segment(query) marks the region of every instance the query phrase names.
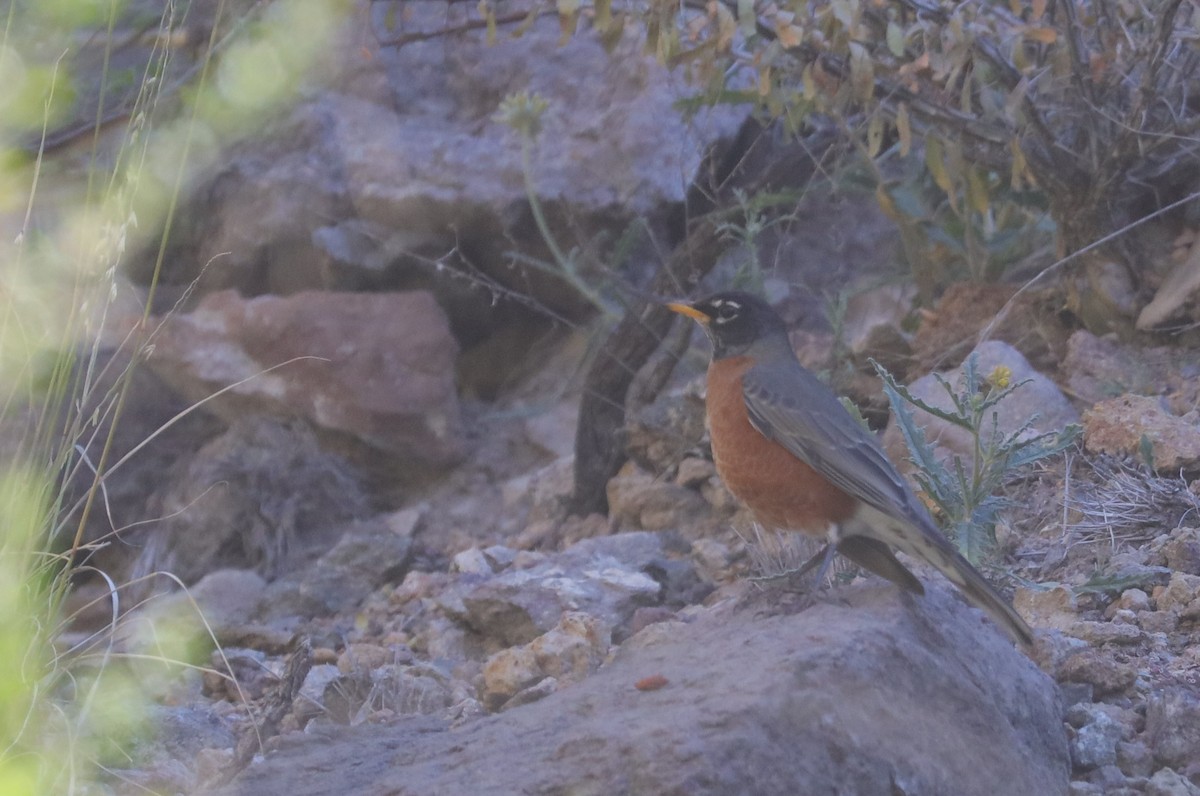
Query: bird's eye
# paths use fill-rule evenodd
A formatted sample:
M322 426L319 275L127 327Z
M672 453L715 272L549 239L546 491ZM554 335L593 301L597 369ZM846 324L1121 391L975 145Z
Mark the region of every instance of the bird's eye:
M716 304L714 308L716 312L716 321L719 323L725 323L733 320L738 316L740 309L740 305L736 303L728 301L723 301Z

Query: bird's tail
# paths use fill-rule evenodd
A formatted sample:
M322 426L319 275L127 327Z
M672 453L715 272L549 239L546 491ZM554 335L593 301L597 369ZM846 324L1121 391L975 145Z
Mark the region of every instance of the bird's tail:
M1032 645L1034 640L1032 631L1024 620L1016 611L984 578L979 571L950 546L947 550L939 549L940 560L930 556L930 562L960 589L969 601L986 612L1018 641L1027 647Z
M1013 637L1025 646L1031 646L1033 642L1032 630L1010 604L998 594L977 569L966 559L939 533L936 540L930 539L928 533L922 533L919 541L910 549L906 546L899 549L925 560L936 568L961 590L965 597L973 604L986 612Z
M1028 647L1034 642L1032 630L1010 604L994 589L977 569L955 549L953 545L936 529L924 529L915 525L901 524L893 518L887 517L887 523L871 523L871 535L877 537L907 554L931 564L956 586L972 604L986 612L1016 640Z

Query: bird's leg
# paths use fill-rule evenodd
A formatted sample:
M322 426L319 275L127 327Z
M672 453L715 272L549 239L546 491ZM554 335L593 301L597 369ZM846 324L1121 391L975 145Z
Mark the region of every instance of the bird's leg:
M798 567L787 568L775 574L752 576L748 579L754 583L764 584L785 581L789 584L799 585L800 579L815 567L820 565L820 571L815 582L818 588L822 582L824 574L828 570L834 552L832 544L827 544ZM808 589L797 589L803 591Z
M818 590L824 582L831 568L833 560L837 551L837 546L835 541L831 540L822 550L817 552L813 557L800 568L800 573L806 572L816 565L818 557L820 557L820 565L815 578L815 585Z
M814 601L819 600L828 604L843 605L847 604L843 598L839 598L832 589L826 590L822 588L830 573L835 556L839 551L839 544L835 528L831 528L829 535L831 540L807 562L801 567L801 571L806 571L816 565L819 558L820 565L815 577L812 597Z
M810 602L821 601L833 604L845 604L844 600L839 598L830 590L825 590L823 587L832 570L833 561L839 550L842 540L840 528L837 524L830 524L826 531L827 541L826 545L801 566L794 574L799 576L818 566L810 594Z
M843 602L822 588L830 569L837 550L835 543L831 541L820 549L799 567L777 575L750 579L759 584L785 579L790 584L797 584L795 589L786 589L793 595L787 607L790 610L804 610L819 602L843 604ZM817 567L817 575L810 586L798 586L800 578ZM785 606L778 604L773 607L777 610Z

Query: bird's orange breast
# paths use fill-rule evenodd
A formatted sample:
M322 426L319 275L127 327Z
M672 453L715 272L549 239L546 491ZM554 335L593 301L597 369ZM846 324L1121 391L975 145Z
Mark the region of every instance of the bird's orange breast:
M742 377L754 363L749 357L732 357L713 361L709 366L706 402L714 459L718 473L729 490L754 513L757 520L767 526L824 535L830 524L843 522L853 514L857 501L827 480L812 467L799 459L782 446L759 433L750 423L743 392Z

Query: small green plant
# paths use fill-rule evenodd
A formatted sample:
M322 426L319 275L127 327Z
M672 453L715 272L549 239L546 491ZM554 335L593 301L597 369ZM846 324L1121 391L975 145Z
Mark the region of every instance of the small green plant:
M949 409L938 408L916 397L877 362L871 361L884 383L884 389L916 469L915 477L924 493L943 514L952 538L965 558L976 563L995 545L994 529L998 512L1005 504L997 493L1012 472L1060 453L1077 439L1080 429L1072 423L1058 433L1033 431L1036 415L1012 432L1001 431L996 406L1027 381L1013 383L1011 369L1000 365L984 377L980 372L976 353L965 361L959 387L934 374L952 402ZM966 431L973 441L972 454L968 460L957 454L943 462L913 415L912 406Z
M542 130L542 119L550 106L548 101L535 93L519 92L504 97L495 116L495 120L510 127L518 136L521 142L522 170L526 195L535 224L553 260L552 264L530 257L517 254L512 255L515 261L532 268L555 275L562 279L605 316L619 317L620 311L615 303L583 273L583 253L578 247L565 251L553 233L537 190L533 170L533 155L537 139Z
M733 189L739 220L719 223L718 230L723 238L734 241L744 254L744 259L731 281L731 286L759 294L764 290L763 264L761 260L760 247L762 236L774 226L794 219L794 209L802 194L795 192L760 192L752 195L741 189ZM788 213L779 212L786 207L793 211Z

